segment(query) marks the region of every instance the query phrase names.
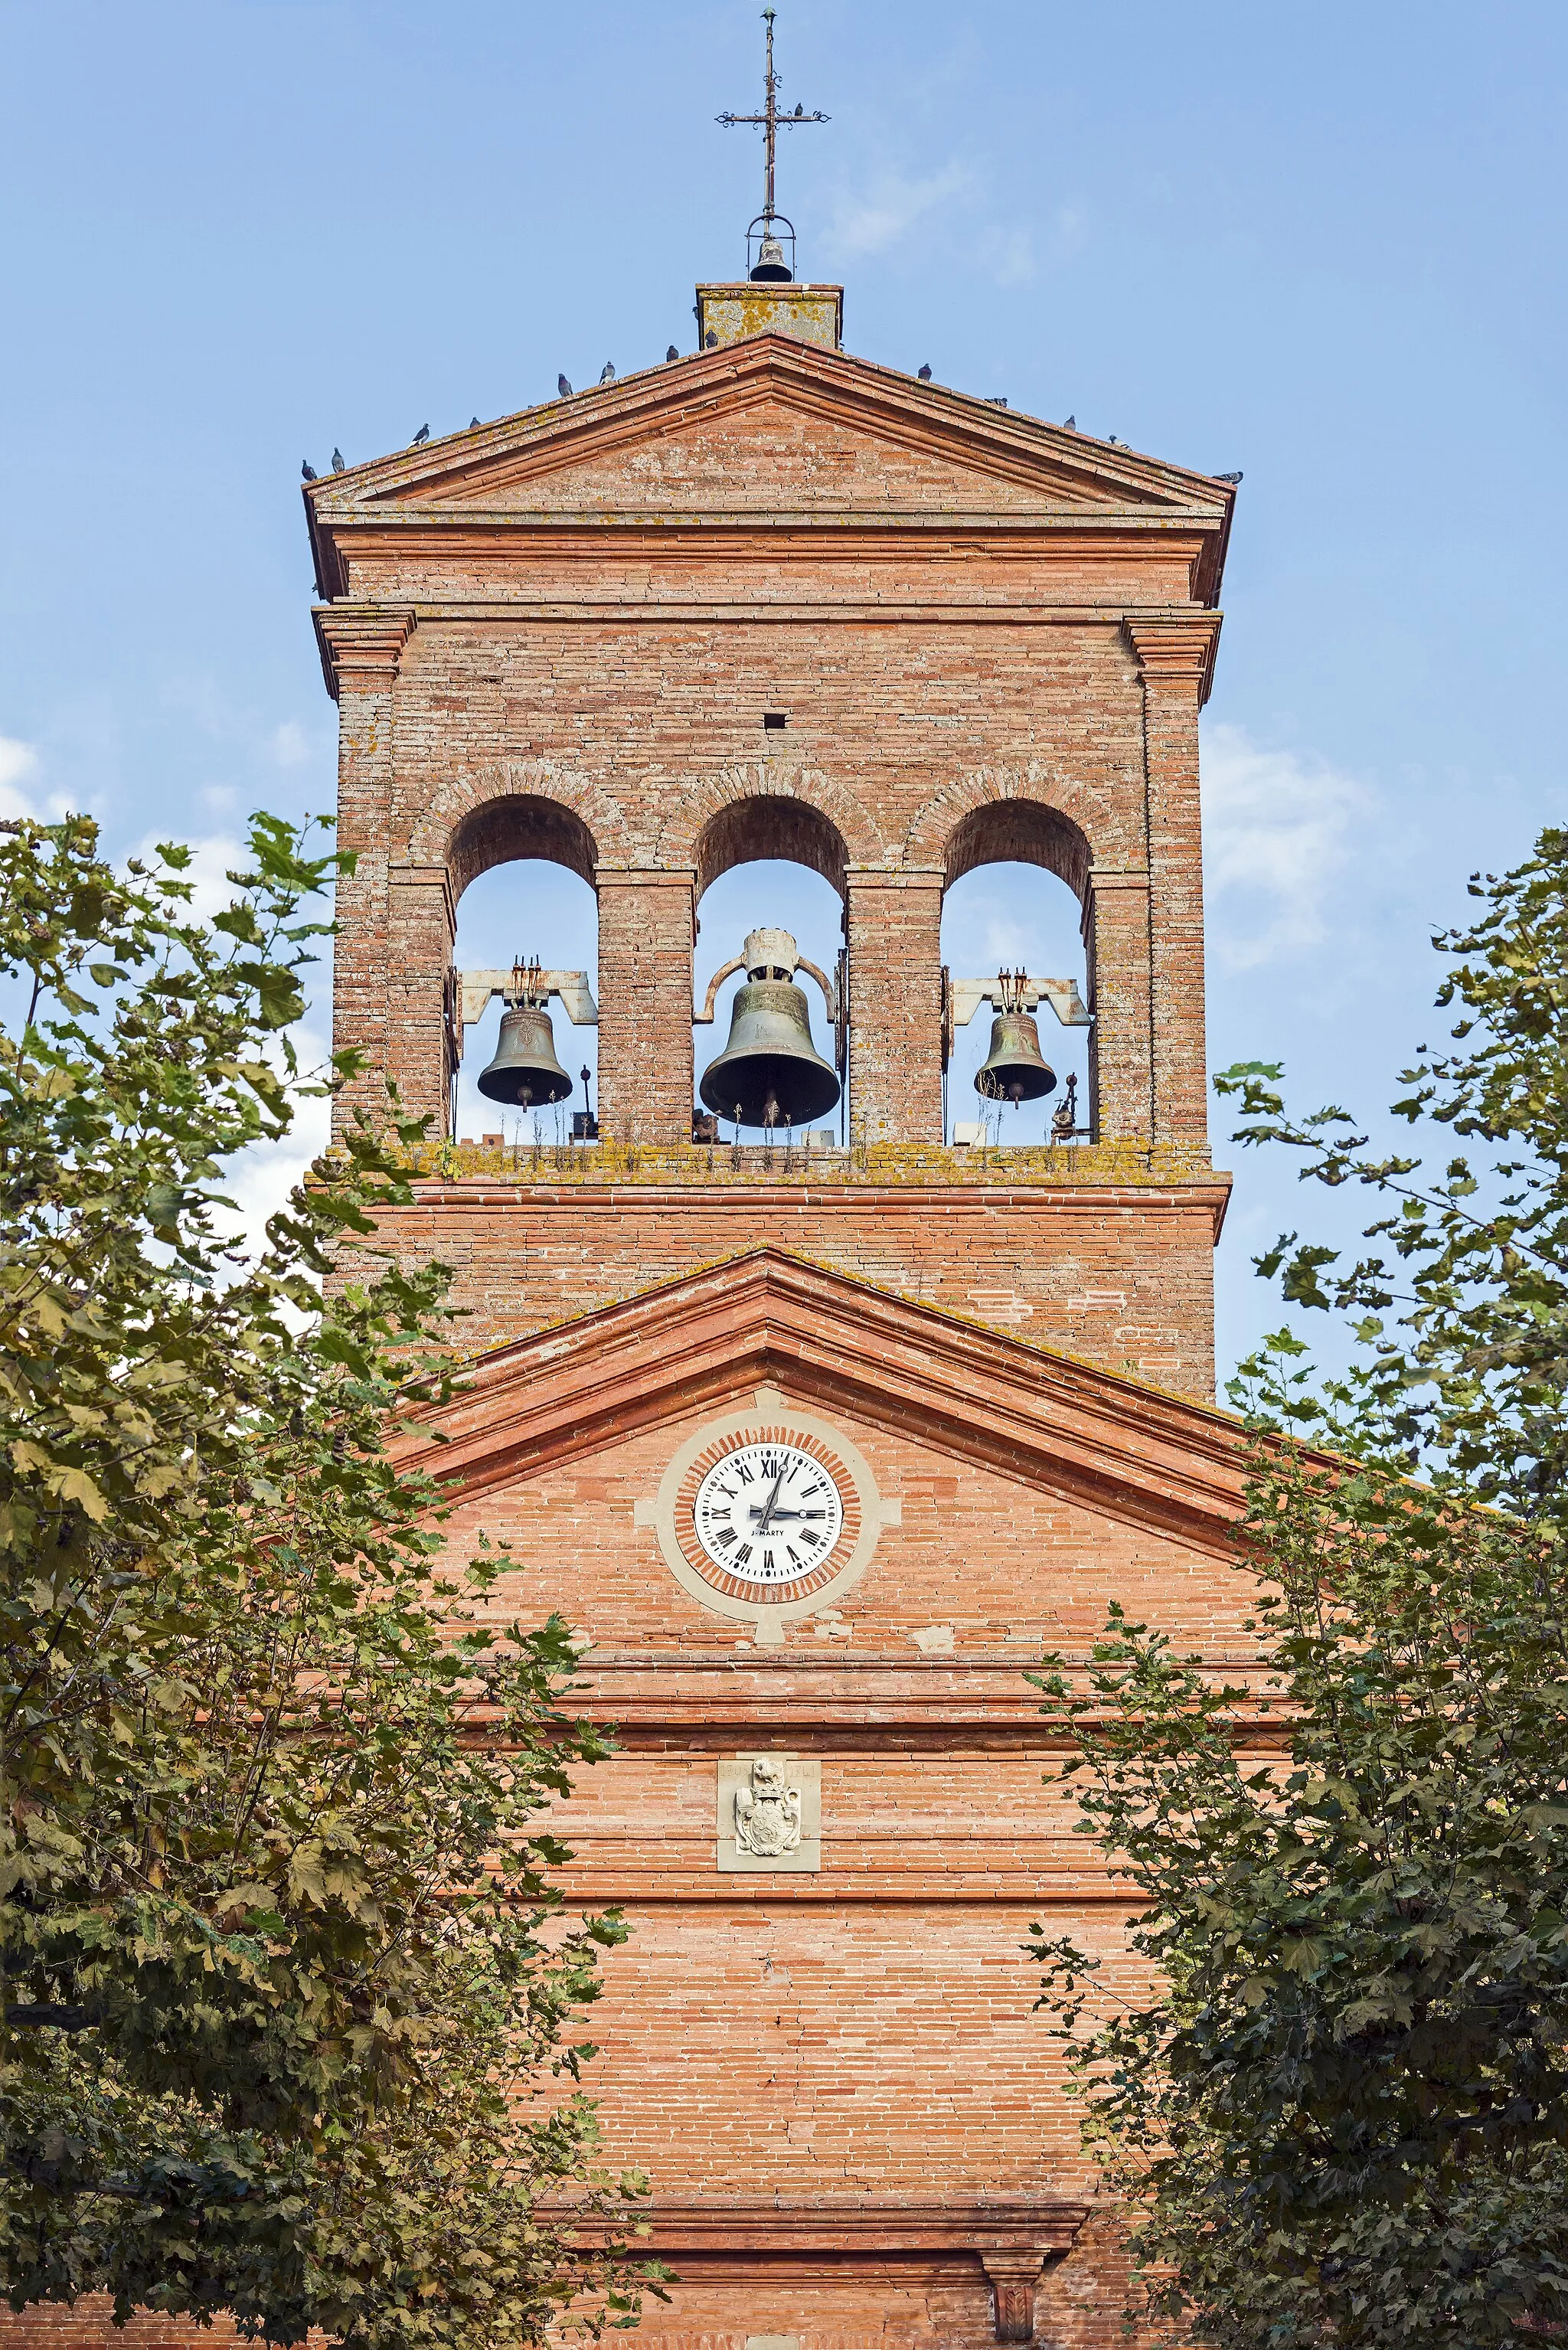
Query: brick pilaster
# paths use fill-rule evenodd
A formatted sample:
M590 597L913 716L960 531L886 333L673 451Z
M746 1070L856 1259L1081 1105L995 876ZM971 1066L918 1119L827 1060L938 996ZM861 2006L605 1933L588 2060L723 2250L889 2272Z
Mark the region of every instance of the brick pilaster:
M929 1143L942 1140L940 1065L941 982L940 922L944 876L940 868L885 869L849 867L846 878L850 1113L855 1139L869 1143Z
M690 1143L693 1104L692 962L695 872L690 868L659 870L601 865L596 876L598 899L599 1115L603 1134L623 1143Z
M1199 773L1198 716L1210 681L1220 622L1214 612L1196 611L1128 619L1126 626L1143 676L1149 878L1149 936L1152 1132L1157 1143L1201 1144L1207 1136L1203 905Z
M1148 872L1141 868L1092 868L1084 914L1089 1000L1096 1017L1090 1038L1090 1128L1095 1141L1149 1143L1152 1134L1150 1000L1150 895Z
M456 903L447 867L393 863L389 869L385 1067L397 1085L405 1115L429 1118L431 1138L445 1136L450 1124L452 1065L446 1034L446 991L455 940Z
M344 1124L356 1103L379 1104L387 1061L388 883L393 755L393 697L401 655L414 628L413 613L404 608L324 608L314 615L327 682L339 707L337 846L355 854L357 869L337 885L332 1024L335 1048L356 1047L365 1056L365 1072L334 1104L334 1126Z

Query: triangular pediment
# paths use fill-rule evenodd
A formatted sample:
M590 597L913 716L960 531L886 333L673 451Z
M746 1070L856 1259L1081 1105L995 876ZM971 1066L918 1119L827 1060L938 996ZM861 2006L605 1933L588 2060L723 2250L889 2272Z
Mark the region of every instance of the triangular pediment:
M481 1358L463 1394L427 1414L430 1440L412 1440L417 1461L454 1501L521 1482L769 1385L800 1405L852 1411L863 1421L1093 1510L1221 1556L1231 1555L1244 1481L1242 1429L1229 1416L909 1302L773 1248L763 1248L503 1347Z
M873 515L879 511L972 515L1171 515L1218 532L1227 522L1233 492L1224 483L857 359L769 333L722 350L697 355L364 465L310 485L308 502L318 531L394 519L400 525L492 515L768 513Z

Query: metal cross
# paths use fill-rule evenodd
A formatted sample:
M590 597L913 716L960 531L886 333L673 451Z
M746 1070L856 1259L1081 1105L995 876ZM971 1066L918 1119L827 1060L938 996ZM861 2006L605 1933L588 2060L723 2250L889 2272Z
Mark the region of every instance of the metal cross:
M762 12L766 27L766 52L765 111L743 116L728 111L715 119L722 124L763 127L765 133L765 201L763 217L770 225L775 216L775 142L777 128L827 121L830 118L821 111L807 114L799 104L793 114L779 112L777 105L778 80L774 62L774 27L775 10L770 5Z

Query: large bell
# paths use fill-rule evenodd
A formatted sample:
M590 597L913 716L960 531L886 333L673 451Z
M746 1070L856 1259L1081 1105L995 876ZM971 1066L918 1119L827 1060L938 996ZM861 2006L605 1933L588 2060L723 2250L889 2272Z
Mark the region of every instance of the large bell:
M1043 1056L1035 1017L1023 1011L1003 1009L993 1020L988 1056L974 1078L975 1091L987 1100L1018 1103L1041 1098L1054 1090L1056 1076Z
M572 1078L556 1059L549 1012L543 1005L524 1004L507 1009L502 1018L496 1053L477 1081L479 1091L491 1100L524 1107L549 1106L564 1099L572 1092Z
M839 1079L812 1045L806 997L792 978L796 962L794 940L785 932L759 930L744 941L745 983L736 992L728 1044L703 1074L700 1089L702 1102L722 1119L763 1128L805 1127L832 1110L840 1097Z

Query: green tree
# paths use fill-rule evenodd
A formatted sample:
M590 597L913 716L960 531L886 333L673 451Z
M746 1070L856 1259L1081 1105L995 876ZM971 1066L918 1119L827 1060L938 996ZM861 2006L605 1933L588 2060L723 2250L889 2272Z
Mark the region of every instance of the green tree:
M360 1123L249 1246L223 1200L223 1164L245 1146L286 1135L303 1079L288 1038L321 923L310 910L341 866L303 829L259 817L229 908L208 926L192 917L188 852L170 846L117 876L86 820L0 827L0 1967L4 1972L0 2262L11 2306L108 2292L116 2308L234 2315L244 2333L295 2343L312 2326L366 2347L533 2341L561 2314L588 2331L633 2319L639 2282L625 2255L639 2179L597 2169L594 2112L577 2086L598 1955L625 1931L614 1914L571 1923L549 1878L566 1854L537 1815L606 1742L560 1710L576 1662L566 1627L487 1624L498 1554L443 1571L436 1493L399 1462L400 1430L451 1391L457 1367L441 1267L406 1272L373 1251L377 1211L405 1195L400 1158L415 1129ZM349 1242L366 1277L323 1291L336 1250ZM585 2238L550 2211L582 2207Z
M1479 918L1433 943L1452 960L1437 1000L1457 1013L1452 1046L1404 1073L1397 1116L1436 1122L1466 1146L1434 1177L1415 1156L1376 1151L1341 1107L1291 1119L1272 1066L1247 1065L1217 1081L1242 1107L1241 1140L1300 1151L1307 1179L1370 1188L1383 1207L1355 1261L1289 1233L1258 1263L1294 1303L1352 1316L1353 1360L1342 1376L1315 1375L1299 1336L1277 1333L1231 1390L1252 1427L1240 1565L1255 1602L1256 1669L1230 1686L1115 1611L1085 1669L1051 1657L1039 1679L1071 1748L1059 1780L1076 1795L1079 1819L1143 1903L1130 1932L1147 1990L1116 2002L1081 1950L1034 1929L1089 2144L1127 2207L1143 2311L1219 2345L1492 2344L1568 2318L1568 1498L1563 1393L1568 1371L1568 833L1548 832L1521 868L1472 882Z

